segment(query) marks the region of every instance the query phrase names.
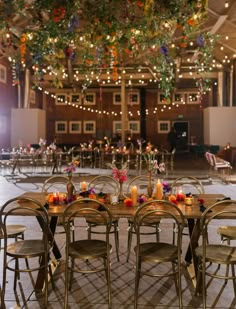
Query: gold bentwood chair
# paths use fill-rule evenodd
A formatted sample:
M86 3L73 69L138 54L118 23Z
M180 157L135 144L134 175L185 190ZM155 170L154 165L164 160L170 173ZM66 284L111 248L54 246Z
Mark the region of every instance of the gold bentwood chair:
M110 255L112 248L109 239L112 222L112 216L108 208L102 203L97 200L87 198L83 198L73 202L65 208L63 219L66 235L66 249L65 272L65 301L64 308L66 309L68 305L68 291L71 290L74 272L85 274L95 273L104 271L106 276L108 291L108 304L111 309L111 296L110 259ZM101 240L97 238L93 239L88 239L84 237L83 228L83 221L91 217L94 217L101 222L101 226L104 230L105 240ZM80 224L76 224L76 234L77 239L74 241L71 239L70 226L68 222L72 220L80 220Z
M172 184L171 187L173 193L177 193L178 189L181 189L185 194L190 193L193 195L197 196L200 194L204 194L205 192L204 188L201 181L195 177L191 176L182 176L175 179ZM189 235L188 228L188 223L185 219L185 228L183 232L183 235ZM175 235L176 229L175 224L174 222L173 237L173 243L175 243ZM194 225L193 223L192 226Z
M48 178L44 181L42 188L42 192L48 193L51 192L59 192L66 189L65 187L69 179L67 176L59 176L55 175Z
M148 194L147 189L148 191L149 178L148 176L142 175L140 176L135 177L128 183L127 190L127 196L129 196L131 191L132 186L137 186L137 191L138 189L139 194L143 194L147 195ZM142 224L149 228L144 233L147 235L151 235L155 234L156 236L157 241L159 240L160 226L160 220L156 218L149 218L148 220L146 219L144 223ZM126 260L128 263L131 251L132 239L133 234L136 234L134 230L134 222L133 218L129 218L128 221L128 233L127 252L127 256ZM152 179L152 188L154 188L154 183L155 179Z
M119 192L119 184L113 177L109 176L96 176L96 177L92 179L88 185L88 188L93 190L94 191L96 195L100 195L101 199L102 198L104 194L109 194L116 195L118 198ZM115 238L115 243L117 259L119 262L119 219L117 218L113 218L112 221L112 228L110 232L110 233L114 234ZM88 235L88 239L91 239L92 234L100 234L104 233L102 232L97 228L102 224L97 220L93 220L95 219L91 218L87 220L88 228L87 226Z
M227 200L214 203L214 204L206 209L202 215L200 221L200 227L202 234L202 245L196 248L195 252L198 258L198 267L197 282L196 293L200 291L200 287L203 289L201 290L203 303L203 308L206 308L206 289L210 287L210 283L206 281L206 275L213 279L216 278L225 280L225 284L230 278L233 282L234 292L236 298L236 277L235 273L236 257L236 247L234 246L222 244L219 236L218 243L215 238L217 221L223 217L231 218L233 227L235 227L236 207L236 200ZM226 273L221 267L218 267L224 265L226 269ZM231 267L231 275L228 273ZM212 234L214 239L212 241L211 239Z
M47 309L48 295L48 273L52 277L51 269L48 265L49 258L53 243L53 236L49 228L49 220L47 210L38 202L32 199L16 197L7 201L2 207L0 219L0 227L3 232L4 251L3 264L2 298L3 304L4 302L7 281L7 271L14 271L14 290L16 290L17 282L20 278L20 273L31 273L36 271L41 272L44 283L45 290L44 291L44 304ZM30 220L27 226L27 234L23 240L18 240L8 244L8 236L7 229L8 223L15 219L20 220L25 223L30 216ZM26 267L22 264L21 260L27 260ZM32 235L35 235L35 231L38 231L37 236L32 239ZM29 231L33 229L33 233Z
M61 175L59 176L55 175L48 178L44 181L42 188L42 192L46 193L61 192L67 192L67 188L66 187L69 180L70 179L66 176ZM52 232L56 234L65 234L64 229L60 230L55 230L56 226L58 226L62 225L61 218L57 218L55 217L56 222L57 222L54 226L54 223L51 227L53 231ZM73 238L74 236L74 223L72 220L71 225L71 231Z
M134 308L136 309L138 305L138 293L140 278L145 275L158 278L169 277L174 278L175 286L177 292L179 304L179 308L182 308L181 274L181 261L182 239L182 232L184 225L184 216L178 207L174 204L165 200L154 200L147 202L138 208L134 217L134 228L136 233L137 243L134 249L136 257L135 278L135 289ZM143 234L142 230L145 229L144 223L152 217L158 217L162 225L163 224L160 234L160 241L152 241L149 236ZM169 219L173 220L178 228L177 239L177 243L173 245L170 235L170 229L173 225L168 223ZM166 268L160 267L163 262Z

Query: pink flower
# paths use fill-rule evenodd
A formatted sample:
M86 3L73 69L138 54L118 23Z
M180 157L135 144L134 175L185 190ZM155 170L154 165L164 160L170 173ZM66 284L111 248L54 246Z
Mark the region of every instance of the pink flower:
M121 169L121 170L117 168L113 168L112 173L113 173L113 177L118 180L118 181L123 183L124 182L127 180L127 170L125 170Z

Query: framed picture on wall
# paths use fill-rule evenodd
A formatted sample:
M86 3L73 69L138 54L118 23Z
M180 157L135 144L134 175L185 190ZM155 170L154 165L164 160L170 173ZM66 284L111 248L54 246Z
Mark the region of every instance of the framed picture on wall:
M80 134L82 131L81 125L81 121L70 121L69 124L69 133L74 134Z
M157 122L158 126L158 133L163 134L169 133L170 129L170 121L166 120L160 120Z
M166 100L164 93L158 93L157 99L158 97L158 104L170 104L170 101L168 100Z
M198 104L199 102L199 96L197 92L192 92L190 93L191 92L187 93L187 103L190 104Z
M117 133L121 132L122 126L122 125L121 121L113 121L113 133Z
M81 104L81 98L79 93L72 93L74 94L70 94L70 102L73 104L78 104L76 105Z
M129 129L130 129L132 133L140 133L140 122L138 121L129 121Z
M119 92L114 92L113 95L113 104L117 105L120 104L121 104L121 93Z
M96 131L96 121L84 121L83 124L83 133L88 134L94 134Z
M65 105L67 100L67 95L63 93L59 93L57 94L56 95L56 105Z
M60 134L64 134L67 133L67 122L65 121L56 121L55 124L55 132Z
M84 97L84 105L95 105L96 103L96 93L92 93L92 92L90 93L86 93Z
M128 104L133 104L131 105L135 104L135 105L140 103L140 96L138 91L133 91L131 92L132 91L128 92L127 97L128 95L127 102L128 100Z
M180 103L184 103L185 101L185 94L183 93L178 93L178 92L174 94L173 99L174 103L176 104Z

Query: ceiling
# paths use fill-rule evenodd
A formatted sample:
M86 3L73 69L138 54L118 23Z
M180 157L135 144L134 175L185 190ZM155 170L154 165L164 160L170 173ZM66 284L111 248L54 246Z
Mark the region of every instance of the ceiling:
M126 85L134 87L138 86L157 85L160 83L160 77L149 60L149 54L144 50L139 57L131 57L127 54L122 55L122 61L117 67L117 81L113 80L111 76L112 72L106 67L100 67L99 72L99 77L97 72L93 72L92 64L86 72L78 57L74 62L69 59L60 59L65 68L63 73L50 72L50 70L44 69L43 73L39 75L37 69L33 66L29 68L33 74L33 82L46 88L52 91L55 89L55 78L57 81L57 86L65 88L80 89L86 89L89 87L101 87L120 86L120 76L125 79ZM213 52L213 59L210 70L202 73L209 77L217 77L217 72L223 68L228 69L236 57L236 0L231 0L227 1L223 0L208 0L208 16L200 26L201 32L208 32L217 36ZM176 66L175 75L176 82L183 78L191 79L195 76L195 72L192 72L194 62L198 56L198 51L196 47L196 40L189 40L185 48L179 48L174 61ZM29 17L25 15L15 14L11 22L11 26L14 32L14 35L19 37L29 25ZM1 57L8 57L12 52L18 51L22 52L22 47L16 44L9 46L2 43L0 54ZM173 39L173 45L180 39L178 30L176 30ZM25 1L31 4L34 0L29 1Z

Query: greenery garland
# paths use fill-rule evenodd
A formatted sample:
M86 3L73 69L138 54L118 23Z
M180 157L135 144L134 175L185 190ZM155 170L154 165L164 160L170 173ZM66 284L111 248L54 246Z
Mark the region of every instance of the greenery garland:
M132 64L132 66L139 65L145 60L145 65L155 67L160 89L164 92L166 97L170 98L175 86L176 65L175 60L176 56L188 46L189 41L194 39L197 50L195 64L195 72L200 74L201 81L204 77L198 72L203 61L205 70L210 67L215 40L211 34L200 32L200 25L207 16L207 0L73 0L69 1L63 0L56 1L46 0L25 1L21 0L10 0L0 2L0 15L1 43L3 48L8 49L8 53L21 68L31 67L39 81L43 79L46 67L50 64L50 70L55 73L55 82L58 86L62 86L58 78L65 68L65 64L69 60L79 68L83 67L84 74L89 74L91 70L99 72L105 68L111 69L113 80L117 80L119 68ZM18 26L16 20L26 21L24 26ZM175 49L170 47L174 43Z

